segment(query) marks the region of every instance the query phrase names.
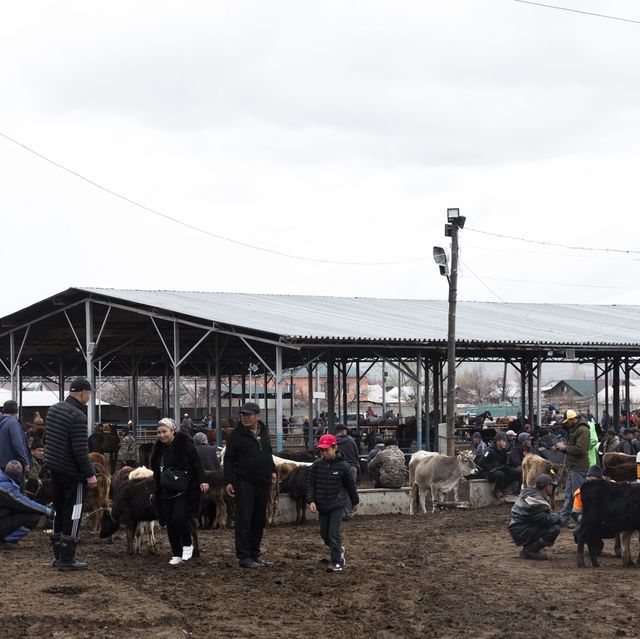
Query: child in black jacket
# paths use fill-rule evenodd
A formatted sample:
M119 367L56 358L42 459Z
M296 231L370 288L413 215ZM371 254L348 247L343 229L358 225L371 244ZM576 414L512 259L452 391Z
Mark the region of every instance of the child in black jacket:
M318 443L321 457L313 462L308 475L307 488L307 501L311 512L318 512L321 536L331 552L330 564L327 570L333 572L341 572L345 565L345 550L341 540L341 528L342 514L346 501L346 492L350 497L355 512L359 499L350 466L337 451L337 440L332 434L322 435Z

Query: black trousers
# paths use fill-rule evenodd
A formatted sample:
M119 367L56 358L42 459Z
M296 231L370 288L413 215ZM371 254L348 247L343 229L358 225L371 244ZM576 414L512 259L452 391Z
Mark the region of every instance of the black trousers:
M255 484L242 479L237 479L234 486L236 494L235 536L236 556L241 560L259 557L261 542L266 521L266 509L270 488L270 484Z
M495 482L495 489L500 490L506 488L512 483L521 479L521 473L522 472L510 467L504 466L488 471L488 481Z
M560 532L561 528L560 524L556 524L549 527L540 527L535 534L532 539L530 543L534 543L539 540L544 543L544 547L552 546L554 543Z
M173 556L182 557L183 547L192 545L192 533L191 522L186 513L186 499L183 494L173 499L162 499L162 510L167 526L167 532L172 551Z
M11 513L0 519L0 540L2 540L6 537L10 536L9 541L14 541L14 537L19 538L24 536L28 533L24 531L20 534L12 535L10 534L15 533L21 528L23 528L31 530L36 527L40 519L40 515L32 513Z
M79 535L79 531L82 513L85 484L84 480L80 481L76 479L56 472L52 472L53 503L56 514L54 520L53 533L77 538Z
M332 563L341 563L341 526L343 509L339 508L328 512L319 512L320 533L324 542L330 549Z

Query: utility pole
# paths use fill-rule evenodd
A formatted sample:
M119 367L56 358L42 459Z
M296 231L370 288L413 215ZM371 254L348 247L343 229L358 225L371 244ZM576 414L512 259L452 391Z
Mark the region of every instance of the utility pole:
M447 209L447 223L445 227L445 237L451 237L451 270L449 275L446 254L442 247L433 247L434 259L438 265L441 274L447 276L449 287L448 336L447 359L447 412L446 416L447 450L447 455L453 456L454 450L455 404L456 373L455 340L457 291L458 261L458 233L464 226L466 218L460 215L459 209Z

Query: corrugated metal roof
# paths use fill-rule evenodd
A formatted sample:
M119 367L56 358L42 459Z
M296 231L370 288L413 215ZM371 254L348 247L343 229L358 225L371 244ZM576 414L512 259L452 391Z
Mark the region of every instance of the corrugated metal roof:
M423 300L327 297L261 294L81 288L79 290L123 301L191 316L202 320L237 326L294 339L433 341L447 341L448 302L444 300ZM456 340L477 342L551 344L640 344L640 306L543 304L476 302L458 302L456 317Z

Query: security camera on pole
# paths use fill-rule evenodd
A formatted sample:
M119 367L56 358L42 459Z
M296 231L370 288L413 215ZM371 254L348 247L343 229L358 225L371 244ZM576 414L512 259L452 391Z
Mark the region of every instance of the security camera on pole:
M456 364L455 357L455 327L457 292L458 258L458 233L464 226L466 219L457 208L449 208L447 212L447 223L445 227L445 237L451 237L451 269L449 273L446 251L441 247L433 247L434 259L440 270L440 274L447 277L449 285L448 347L447 384L447 413L446 417L447 431L447 455L453 456L454 452L455 397Z

